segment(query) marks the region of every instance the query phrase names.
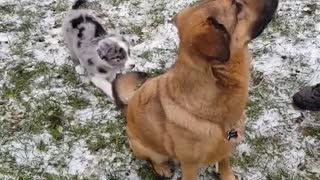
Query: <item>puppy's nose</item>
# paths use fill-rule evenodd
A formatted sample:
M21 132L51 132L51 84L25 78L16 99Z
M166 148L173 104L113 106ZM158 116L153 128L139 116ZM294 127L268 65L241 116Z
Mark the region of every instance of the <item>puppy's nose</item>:
M131 64L130 67L130 69L133 69L135 66L135 64Z

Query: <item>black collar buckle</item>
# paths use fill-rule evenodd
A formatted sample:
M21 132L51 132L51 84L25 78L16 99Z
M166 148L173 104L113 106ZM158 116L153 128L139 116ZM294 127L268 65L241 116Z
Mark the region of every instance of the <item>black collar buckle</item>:
M230 142L231 138L235 138L235 139L239 137L238 133L235 129L231 129L231 130L227 132L227 138Z

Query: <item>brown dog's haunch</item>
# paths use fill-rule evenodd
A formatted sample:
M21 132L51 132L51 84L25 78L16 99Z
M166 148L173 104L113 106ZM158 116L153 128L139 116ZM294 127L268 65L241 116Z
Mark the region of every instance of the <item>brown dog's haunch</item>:
M220 178L224 180L235 180L230 164L229 159L235 146L240 140L244 133L244 111L246 106L248 95L249 69L250 60L248 48L248 42L260 35L271 19L277 8L278 0L204 0L180 11L174 19L179 34L180 42L177 61L165 74L149 79L134 93L132 92L138 82L143 82L137 78L122 78L116 80L115 94L127 100L121 103L126 106L127 131L130 145L136 157L150 161L158 174L167 177L172 175L168 166L167 162L173 159L178 160L181 164L183 180L196 180L199 167L219 162L219 170ZM131 79L135 82L127 83ZM120 92L116 89L125 89Z

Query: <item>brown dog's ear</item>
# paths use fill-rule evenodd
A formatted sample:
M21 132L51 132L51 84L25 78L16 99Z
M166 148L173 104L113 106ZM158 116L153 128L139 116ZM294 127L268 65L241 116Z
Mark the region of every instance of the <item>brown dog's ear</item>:
M230 57L230 36L225 27L221 24L213 17L208 17L206 22L207 24L202 33L201 33L195 38L197 50L203 57L209 61L214 61L214 60L222 62L226 62Z
M250 35L251 39L255 39L257 37L261 34L272 19L278 6L278 0L262 0L261 2L257 3L257 7L256 11L258 12L257 15L257 19L254 23L251 29L251 33Z

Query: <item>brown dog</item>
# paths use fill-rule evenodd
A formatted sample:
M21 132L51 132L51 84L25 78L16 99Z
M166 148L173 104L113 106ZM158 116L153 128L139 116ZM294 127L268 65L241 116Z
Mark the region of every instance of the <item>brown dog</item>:
M131 74L119 76L114 84L114 91L122 104L126 105L127 130L130 146L137 157L150 161L158 174L168 177L172 175L167 163L170 159L177 159L181 164L183 180L197 180L198 169L202 166L208 165L215 162L219 162L219 170L220 178L224 180L231 180L235 179L230 165L229 158L243 131L244 121L243 115L247 101L248 93L249 69L250 60L248 49L248 42L260 35L272 18L278 4L278 0L205 0L179 12L175 18L180 40L179 52L177 61L169 71L162 75L148 80L134 93L137 85L142 82L138 75Z

